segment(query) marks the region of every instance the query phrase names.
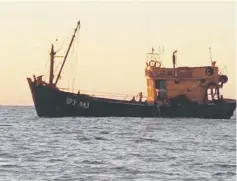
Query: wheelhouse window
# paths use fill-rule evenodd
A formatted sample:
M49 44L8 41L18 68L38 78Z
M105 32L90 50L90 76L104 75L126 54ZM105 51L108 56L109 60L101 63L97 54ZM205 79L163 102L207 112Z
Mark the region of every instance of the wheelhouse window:
M214 87L216 86L212 86L208 88L207 91L207 99L210 101L214 100L218 100L219 98L219 93L218 88Z

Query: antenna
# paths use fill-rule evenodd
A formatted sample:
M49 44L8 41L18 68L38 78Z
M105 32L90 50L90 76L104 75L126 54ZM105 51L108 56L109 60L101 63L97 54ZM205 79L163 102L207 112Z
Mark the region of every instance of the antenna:
M209 50L211 63L212 65L212 58L211 51L211 47L209 47Z

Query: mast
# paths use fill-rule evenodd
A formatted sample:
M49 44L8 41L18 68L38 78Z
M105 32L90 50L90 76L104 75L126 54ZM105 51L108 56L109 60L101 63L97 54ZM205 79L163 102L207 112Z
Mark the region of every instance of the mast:
M51 47L50 58L50 68L49 81L49 85L52 86L53 85L53 81L54 75L53 76L54 68L54 56L56 52L54 52L54 47L53 43Z
M75 37L75 35L77 31L80 27L80 21L78 21L76 29L75 28L74 33L71 40L67 51L62 64L58 75L56 79L55 84L56 85L59 79L63 68L67 58L69 52L72 44Z

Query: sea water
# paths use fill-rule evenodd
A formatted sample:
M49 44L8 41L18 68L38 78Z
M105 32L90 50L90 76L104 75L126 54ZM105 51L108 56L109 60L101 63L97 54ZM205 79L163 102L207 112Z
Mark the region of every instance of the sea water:
M199 181L206 180L210 181L219 180L221 181L236 180L236 122L235 118L230 120L208 119L176 119L148 118L43 118L37 117L34 107L0 106L0 181L49 180L73 180L77 181L81 180L90 181L94 180L99 181L106 180L110 181L115 180L137 180L146 181L153 180L157 181L178 180L195 180Z

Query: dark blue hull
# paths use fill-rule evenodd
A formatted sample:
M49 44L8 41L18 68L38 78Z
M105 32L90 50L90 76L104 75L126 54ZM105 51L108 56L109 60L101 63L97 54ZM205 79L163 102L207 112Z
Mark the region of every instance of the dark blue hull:
M160 117L173 118L177 117L207 118L226 119L230 119L236 107L236 100L223 100L210 104L202 104L202 105L190 103L191 104L180 104L169 106L165 106L165 105L158 107L155 105L150 105L146 103L133 102L122 100L99 98L83 94L76 94L62 91L58 89L52 88L47 85L37 84L34 80L34 82L29 78L27 78L30 87L36 111L39 117Z

